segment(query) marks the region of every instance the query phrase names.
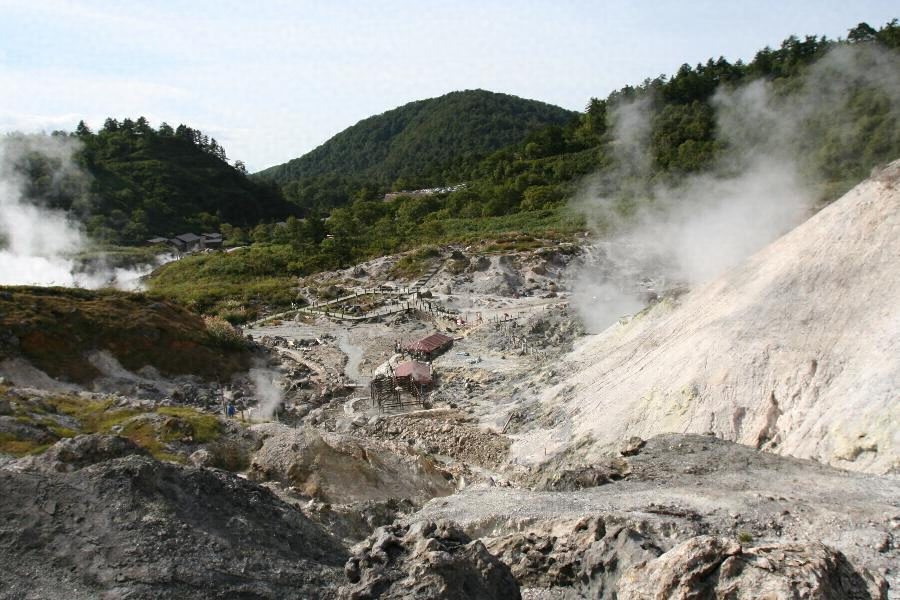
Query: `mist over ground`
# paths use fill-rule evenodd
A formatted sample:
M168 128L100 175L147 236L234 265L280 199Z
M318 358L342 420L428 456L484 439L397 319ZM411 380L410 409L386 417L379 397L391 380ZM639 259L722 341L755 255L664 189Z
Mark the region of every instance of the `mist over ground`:
M92 244L74 215L51 206L51 198L68 186L83 186L88 184L89 176L76 164L75 157L80 148L80 141L67 136L23 135L16 134L0 138L0 285L29 285L95 288L116 287L123 289L141 289L141 279L152 267L126 269L109 266L101 254L88 262L78 259L79 253L92 252ZM42 163L51 170L42 176L43 193L35 197L27 191L32 182L25 172L33 157L40 157Z
M604 241L588 251L589 258L579 274L572 299L589 332L600 332L623 316L639 311L654 293L681 286L692 287L713 279L809 218L822 196L819 174L809 167L812 139L810 124L827 115L832 133L840 138L850 136L855 125L845 109L854 91L862 86L876 88L888 98L892 114L900 116L900 78L896 58L874 47L842 46L831 51L811 68L799 88L786 93L763 79L738 87L720 87L712 100L719 149L712 170L659 181L654 178L650 149L654 104L651 94L614 106L610 116L615 140L613 166L590 178L570 205L586 217L589 227Z
M278 372L259 364L250 370L249 374L258 404L252 415L252 419L265 421L272 419L282 402L284 397L283 393L276 383L280 378Z

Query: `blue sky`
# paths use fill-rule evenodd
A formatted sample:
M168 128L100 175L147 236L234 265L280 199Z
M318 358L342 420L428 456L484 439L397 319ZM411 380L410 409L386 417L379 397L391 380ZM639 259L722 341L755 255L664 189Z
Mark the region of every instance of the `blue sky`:
M252 171L298 157L359 120L413 100L437 96L453 90L480 88L537 99L580 111L592 96L605 97L610 91L715 56L748 60L764 45L777 46L788 34L845 36L847 29L863 20L876 27L900 15L896 2L868 0L768 1L741 2L679 1L432 2L428 0L369 2L208 1L0 0L0 131L71 130L82 117L95 128L107 117L145 116L152 122L187 123L219 139L231 158L243 159Z

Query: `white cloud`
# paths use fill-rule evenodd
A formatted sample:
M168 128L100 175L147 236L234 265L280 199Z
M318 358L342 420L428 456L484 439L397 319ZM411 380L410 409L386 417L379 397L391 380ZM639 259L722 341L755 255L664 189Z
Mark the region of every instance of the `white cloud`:
M864 18L876 25L892 18L888 7L864 0L851 6L834 5L827 11L802 10L776 2L751 14L733 7L676 3L527 3L511 7L506 3L424 3L401 0L376 3L272 2L254 3L220 0L134 2L53 0L27 2L0 0L0 65L0 104L6 112L28 117L0 121L0 128L49 116L48 124L70 114L96 119L145 115L153 121L186 122L222 139L230 156L245 160L251 168L260 168L300 155L357 120L407 102L459 89L484 88L543 100L574 109L582 109L591 96L604 96L613 89L717 55L748 59L761 45L776 44L790 33L839 33Z

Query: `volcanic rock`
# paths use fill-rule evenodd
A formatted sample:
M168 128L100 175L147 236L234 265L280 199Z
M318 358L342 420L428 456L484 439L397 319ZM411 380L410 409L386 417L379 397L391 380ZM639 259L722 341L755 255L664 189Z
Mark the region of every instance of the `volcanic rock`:
M654 560L634 566L620 577L617 600L687 600L697 598L748 600L786 598L873 600L887 598L885 582L867 572L854 569L842 554L820 543L799 544L776 544L746 549L734 541L710 536L699 536L685 542Z
M16 472L0 470L0 533L0 593L1 597L82 600L97 598L169 599L192 598L329 598L348 555L327 533L266 489L224 471L179 466L140 456L129 456L96 464L70 473Z
M339 598L343 600L360 600L366 598L378 598L382 600L516 600L521 598L518 586L508 567L488 552L481 541L473 541L454 524L446 521L417 523L411 526L397 524L379 528L365 541L356 546L344 569L350 584L342 588Z

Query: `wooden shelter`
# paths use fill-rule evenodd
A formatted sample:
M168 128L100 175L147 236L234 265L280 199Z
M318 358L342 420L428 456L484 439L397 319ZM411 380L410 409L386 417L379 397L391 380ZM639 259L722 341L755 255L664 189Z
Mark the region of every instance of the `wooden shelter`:
M383 410L390 408L401 408L408 405L424 405L426 396L433 383L433 379L430 365L416 361L407 361L397 365L389 375L379 375L370 382L370 395L373 405Z
M440 333L433 333L412 343L407 345L405 349L411 355L422 359L431 360L451 347L453 342L453 338Z

